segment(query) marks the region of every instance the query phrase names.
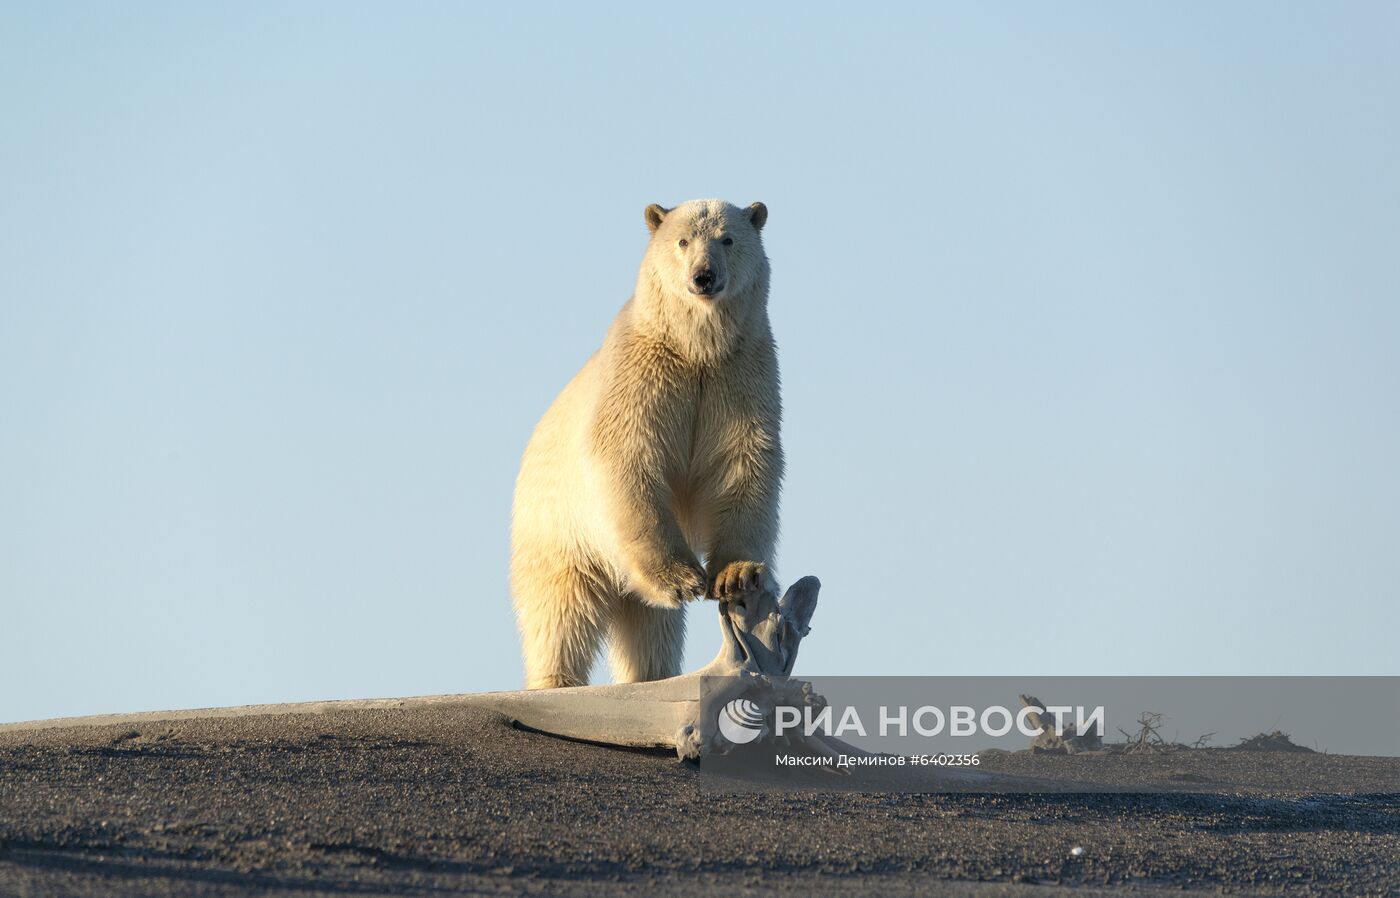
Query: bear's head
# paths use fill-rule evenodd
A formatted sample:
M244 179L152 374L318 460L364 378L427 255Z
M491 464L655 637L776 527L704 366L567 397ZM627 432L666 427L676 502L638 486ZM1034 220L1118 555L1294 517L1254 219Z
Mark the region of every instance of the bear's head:
M760 235L768 214L762 202L743 209L719 200L696 200L668 209L656 203L647 207L643 216L652 235L640 275L638 293L649 315L661 319L675 335L696 344L696 348L722 349L766 304L769 270Z

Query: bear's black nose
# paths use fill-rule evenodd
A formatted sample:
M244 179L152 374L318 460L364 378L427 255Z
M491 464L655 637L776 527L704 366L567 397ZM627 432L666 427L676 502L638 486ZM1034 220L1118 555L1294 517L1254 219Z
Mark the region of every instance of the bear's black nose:
M702 293L706 293L710 291L715 282L714 273L709 269L700 269L693 274L692 279L695 288Z

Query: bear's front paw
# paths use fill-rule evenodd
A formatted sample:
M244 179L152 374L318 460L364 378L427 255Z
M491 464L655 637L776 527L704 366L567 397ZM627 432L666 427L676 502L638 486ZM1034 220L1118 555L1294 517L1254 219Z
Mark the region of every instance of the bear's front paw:
M714 577L708 592L709 597L722 600L736 597L750 590L758 588L763 585L766 568L762 563L750 561L733 561L722 567Z
M685 559L674 559L651 575L653 597L656 603L671 607L679 607L690 600L705 594L706 580L704 571L697 561Z

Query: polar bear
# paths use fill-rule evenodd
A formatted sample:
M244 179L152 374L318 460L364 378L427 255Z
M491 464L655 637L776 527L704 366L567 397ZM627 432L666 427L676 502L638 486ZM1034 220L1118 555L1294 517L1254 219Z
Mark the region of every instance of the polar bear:
M633 682L678 675L683 651L685 602L702 595L723 599L772 580L783 457L780 442L779 372L767 309L769 266L760 237L768 212L760 202L743 209L718 200L700 200L667 209L653 203L643 213L651 235L633 295L617 315L600 348L559 395L536 427L521 462L513 506L511 584L522 642L528 689L584 685L605 636L616 681Z

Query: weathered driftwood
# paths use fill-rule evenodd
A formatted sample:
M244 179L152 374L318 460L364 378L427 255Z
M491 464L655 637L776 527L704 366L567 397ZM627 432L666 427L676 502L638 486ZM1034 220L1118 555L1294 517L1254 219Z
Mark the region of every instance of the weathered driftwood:
M770 705L774 697L795 704L815 704L821 701L806 684L787 680L816 605L820 582L810 575L794 583L780 599L771 589L759 588L719 604L722 645L714 660L697 671L660 681L486 694L481 699L531 729L566 737L623 746L675 748L682 758L695 758L731 747L712 725L723 704L750 692L765 692ZM822 752L827 746L814 742L811 749Z
M1077 732L1075 723L1066 723L1061 732L1057 733L1054 715L1043 715L1037 711L1028 711L1026 715L1027 724L1040 731L1031 741L1031 750L1039 752L1065 754L1098 750L1103 747L1102 734L1093 726L1082 733ZM1020 699L1024 707L1042 709L1048 707L1035 696L1021 694Z

